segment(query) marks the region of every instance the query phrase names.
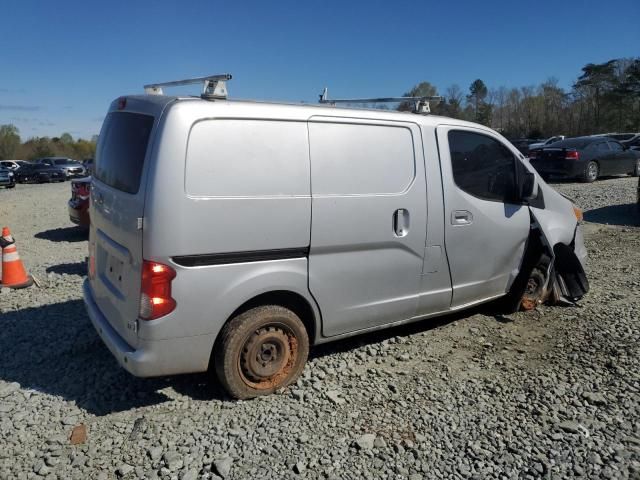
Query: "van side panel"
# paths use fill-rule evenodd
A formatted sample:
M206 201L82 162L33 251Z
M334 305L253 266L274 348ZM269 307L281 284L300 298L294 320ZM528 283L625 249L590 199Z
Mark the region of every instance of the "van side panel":
M323 336L334 336L382 325L414 316L419 292L425 243L426 219L426 202L420 133L417 125L397 122L383 123L349 118L311 117L309 125L313 201L312 234L309 261L309 287L323 314Z
M171 289L178 306L173 313L152 322L140 322L140 338L155 339L212 334L214 339L229 315L243 303L260 294L278 289L296 292L312 303L307 286L307 252L310 240L311 207L307 123L278 119L277 115L260 118L254 108L252 118L244 110L236 112L223 103L219 104L221 116L216 116L217 104L194 102L181 102L172 107L165 116L158 150L148 187L144 224L144 255L146 259L170 264L178 272Z
M159 257L253 251L304 247L309 246L311 206L307 131L304 122L290 122L267 119L260 121L253 119L199 119L196 111L185 108L189 104L173 107L166 116L164 127L167 133L163 135L149 187L145 212L144 239L145 251Z

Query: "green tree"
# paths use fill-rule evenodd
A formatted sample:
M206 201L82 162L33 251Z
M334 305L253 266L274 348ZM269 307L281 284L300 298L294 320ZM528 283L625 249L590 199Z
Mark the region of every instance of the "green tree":
M66 145L69 145L73 143L74 142L73 138L70 134L65 132L60 137L60 142Z
M414 87L409 91L403 94L403 96L408 97L416 97L437 96L437 88L425 80ZM413 102L403 102L399 104L397 111L411 111L414 106Z
M37 137L32 139L31 139L25 144L28 148L27 158L30 160L35 160L40 158L52 156L57 155L54 149L52 140L47 137Z
M463 94L461 89L456 83L447 88L443 104L440 109L440 112L444 115L454 118L462 118L462 108Z
M17 151L20 146L21 142L19 131L16 126L10 124L0 126L0 159L14 159Z
M574 85L574 89L586 91L592 97L594 108L594 126L597 131L601 128L603 100L603 97L617 86L616 72L617 58L601 64L597 64L589 63L582 68L583 73L578 79Z
M481 108L488 93L488 89L484 83L481 79L476 79L469 87L470 94L467 97L467 101L474 107L475 120L479 122L481 117L486 117L488 111L481 111Z

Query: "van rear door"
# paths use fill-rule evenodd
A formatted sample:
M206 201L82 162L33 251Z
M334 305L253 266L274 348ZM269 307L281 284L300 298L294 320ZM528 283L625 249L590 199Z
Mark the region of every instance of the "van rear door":
M94 273L90 281L96 303L110 324L131 347L137 347L137 323L141 283L141 272L143 259L142 242L142 221L144 210L145 188L145 164L150 154L152 133L156 120L153 103L145 108L145 102L129 101L135 108L112 110L105 119L97 146L91 195L90 215L91 219L90 244L94 260Z

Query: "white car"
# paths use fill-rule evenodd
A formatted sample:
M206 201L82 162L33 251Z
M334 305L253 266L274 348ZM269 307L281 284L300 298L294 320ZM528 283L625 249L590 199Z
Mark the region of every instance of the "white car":
M17 170L19 168L27 162L20 160L3 160L1 161L0 162L0 167L3 167L13 171Z
M565 139L565 135L560 135L556 136L553 136L549 138L542 142L533 143L528 146L529 150L540 148L543 148L551 144Z

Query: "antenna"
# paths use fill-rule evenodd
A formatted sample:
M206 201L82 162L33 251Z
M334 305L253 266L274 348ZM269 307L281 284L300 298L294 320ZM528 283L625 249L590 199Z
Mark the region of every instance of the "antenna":
M326 86L319 96L319 103L334 105L338 103L387 103L410 102L414 103L413 113L422 114L430 114L430 101L438 103L444 98L440 96L389 97L373 98L336 99L328 99L328 90Z
M217 75L211 75L203 77L198 77L180 80L144 85L145 94L156 95L163 95L163 91L162 87L172 87L195 84L199 83L203 83L201 98L206 99L226 99L228 94L225 81L232 80L232 74L219 74Z

